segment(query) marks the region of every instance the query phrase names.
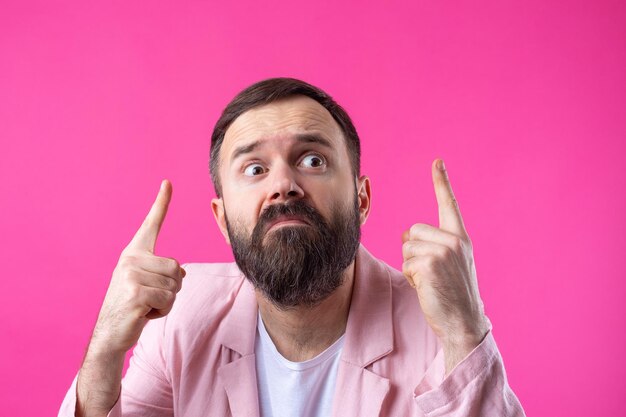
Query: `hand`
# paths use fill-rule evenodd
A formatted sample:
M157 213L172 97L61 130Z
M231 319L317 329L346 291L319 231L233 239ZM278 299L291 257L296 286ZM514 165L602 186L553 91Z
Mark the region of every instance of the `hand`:
M158 195L148 215L130 243L123 251L115 269L96 324L89 349L103 349L108 352L119 353L128 351L137 341L147 321L167 315L173 306L176 295L180 289L185 272L175 259L155 256L154 251L159 232L166 215L172 192L172 187L169 181L163 180Z
M403 272L411 285L416 288L421 307L429 324L442 343L446 360L446 375L482 341L491 326L485 315L478 288L471 241L465 229L459 208L442 161L435 160L432 167L433 182L439 210L439 228L424 224L415 224L403 234ZM436 165L440 161L442 170Z

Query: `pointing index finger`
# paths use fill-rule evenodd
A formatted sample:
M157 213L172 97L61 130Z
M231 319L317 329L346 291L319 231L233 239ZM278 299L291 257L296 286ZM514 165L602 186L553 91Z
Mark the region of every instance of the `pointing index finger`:
M436 159L433 163L432 168L433 182L439 210L439 227L444 230L463 237L467 236L463 221L457 201L454 195L444 163L442 159Z
M141 226L133 238L130 245L136 248L146 250L153 252L155 247L157 238L167 212L172 193L172 186L169 180L162 180L159 192L149 212Z

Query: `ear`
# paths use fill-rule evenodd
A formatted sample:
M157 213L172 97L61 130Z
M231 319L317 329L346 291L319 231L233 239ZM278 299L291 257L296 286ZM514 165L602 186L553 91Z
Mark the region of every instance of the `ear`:
M225 211L223 202L223 198L213 198L211 201L211 207L218 226L221 232L224 237L227 244L230 245L230 241L226 223Z
M357 182L358 198L359 204L360 220L360 224L363 225L365 224L370 212L371 204L371 186L369 177L365 176L361 176Z

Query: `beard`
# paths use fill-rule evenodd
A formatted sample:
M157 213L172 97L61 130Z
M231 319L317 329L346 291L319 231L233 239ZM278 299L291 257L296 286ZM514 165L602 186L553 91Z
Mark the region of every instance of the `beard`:
M298 200L285 204L276 204L268 206L262 213L250 236L246 235L244 228L236 224L231 226L226 216L226 223L235 260L239 268L250 282L269 300L278 308L283 310L297 306L311 307L318 304L344 283L344 270L354 261L359 246L360 236L360 218L358 200L355 192L354 198L351 208L333 207L330 222L326 222L318 211L303 201ZM280 216L296 217L309 225L287 225L267 231L269 226Z

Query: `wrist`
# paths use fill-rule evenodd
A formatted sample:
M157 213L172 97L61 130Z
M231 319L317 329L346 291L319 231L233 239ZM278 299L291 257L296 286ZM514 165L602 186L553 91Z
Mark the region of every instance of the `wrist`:
M443 347L451 349L472 350L481 343L491 328L490 320L484 315L481 319L474 320L469 323L460 323L455 326L450 326L448 332L440 338Z
M446 339L441 340L442 346L445 351L461 351L469 353L479 345L483 341L489 330L487 329L481 331L469 333L457 334Z
M117 347L106 341L102 341L92 338L89 344L85 358L85 360L90 360L110 362L124 361L127 350Z
M486 319L471 329L463 330L453 331L446 337L441 339L442 348L444 353L446 368L446 376L451 372L453 368L470 354L484 340L491 328L488 321Z

